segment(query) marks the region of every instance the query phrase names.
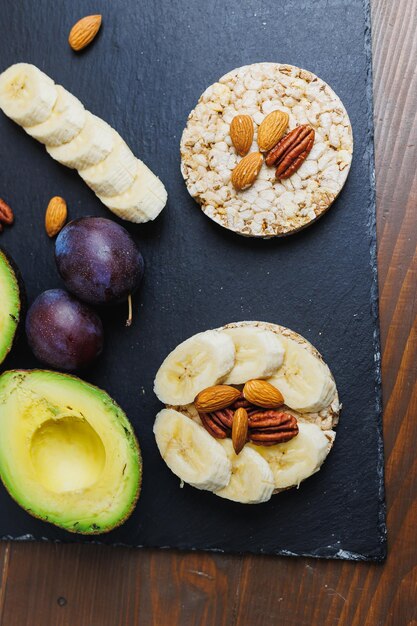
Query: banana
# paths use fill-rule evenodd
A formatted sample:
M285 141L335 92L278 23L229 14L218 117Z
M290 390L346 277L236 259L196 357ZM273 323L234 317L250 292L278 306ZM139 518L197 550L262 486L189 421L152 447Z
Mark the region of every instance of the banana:
M21 126L28 127L44 122L51 114L57 98L57 90L52 80L34 65L23 63L19 63L11 66L0 75L0 107L5 114Z
M153 429L160 454L172 472L185 482L199 489L214 491L221 489L229 483L231 475L231 464L223 447L201 426L181 413L172 409L164 409L158 413Z
M79 100L60 85L56 85L57 95L57 99L50 116L44 122L25 128L25 131L31 136L40 142L49 146L59 146L69 142L81 131L85 124L86 112L83 105Z
M271 470L264 458L253 449L245 446L238 456L235 454L231 439L219 440L219 444L223 447L232 465L231 476L230 480L226 486L219 490L215 491L216 495L237 502L251 504L255 504L268 501L271 497L274 489L274 478Z
M102 195L104 197L117 195L125 192L133 184L137 171L137 159L119 134L114 131L115 135L114 145L112 150L106 158L97 164L82 170L79 173L88 186L98 195Z
M102 195L98 195L99 199L116 215L125 220L137 223L140 223L155 219L165 206L167 199L167 193L163 184L143 162L137 159L137 168L135 180L129 189L125 192L119 195L111 197L106 197Z
M195 335L178 345L166 358L157 372L154 383L154 390L157 396L163 403L176 406L185 405L191 403L200 391L219 382L232 369L235 358L235 349L232 339L225 333L215 330L210 330Z
M233 328L227 328L222 331L230 336L234 343L236 352L235 365L224 381L225 384L242 384L251 379L267 378L282 364L284 357L284 348L280 339L276 334L271 331L252 326L241 326Z
M107 123L89 112L86 113L85 125L79 134L71 141L60 146L46 146L46 149L50 156L62 164L74 169L81 170L90 166L98 163L107 157L113 149L115 138L115 132Z
M298 487L301 482L319 470L331 447L331 443L319 426L311 423L305 423L298 421L299 431L298 435L286 443L277 444L273 446L257 446L251 443L246 445L245 449L249 446L266 460L273 474L274 484L275 489L283 489L291 487Z
M11 66L0 75L0 107L6 115L22 126L28 134L45 144L49 155L62 164L79 171L80 175L107 207L120 218L136 223L140 223L155 219L166 205L167 193L163 184L142 161L136 158L122 139L107 123L84 109L80 101L31 64L20 63Z
M267 381L277 387L283 396L287 406L300 412L317 412L329 406L333 399L336 391L335 384L328 367L305 347L289 337L282 336L285 353L283 364Z

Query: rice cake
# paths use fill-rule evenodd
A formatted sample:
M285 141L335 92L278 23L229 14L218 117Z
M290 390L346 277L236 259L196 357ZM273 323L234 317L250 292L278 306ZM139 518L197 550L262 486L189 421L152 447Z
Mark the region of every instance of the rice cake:
M272 63L257 63L232 70L205 90L189 117L181 139L181 170L189 192L201 206L204 213L218 224L241 235L266 238L289 235L311 224L327 211L342 189L350 169L353 147L352 130L348 115L340 99L325 82L310 72L291 65ZM257 151L257 129L265 117L274 110L286 111L289 116L288 132L299 125L308 124L315 129L314 145L305 162L290 178L279 181L275 179L275 168L263 165L255 183L248 190L236 191L231 182L231 173L242 157L238 156L230 138L230 123L237 114L251 115L255 130L251 151Z

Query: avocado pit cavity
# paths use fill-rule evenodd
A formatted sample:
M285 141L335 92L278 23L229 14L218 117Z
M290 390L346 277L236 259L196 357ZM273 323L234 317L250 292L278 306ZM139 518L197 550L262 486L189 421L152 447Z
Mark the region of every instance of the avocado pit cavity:
M49 419L41 424L35 431L31 439L30 450L31 459L37 480L48 490L58 494L71 491L84 490L93 486L99 479L106 462L106 452L102 441L97 433L86 420L70 415L65 415L56 419Z

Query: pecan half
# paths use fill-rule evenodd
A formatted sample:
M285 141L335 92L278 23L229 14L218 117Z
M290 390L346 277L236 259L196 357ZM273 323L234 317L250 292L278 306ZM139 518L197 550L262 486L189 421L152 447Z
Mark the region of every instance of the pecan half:
M199 413L199 415L204 427L216 438L222 439L230 436L233 422L234 409L226 408L214 412L206 413Z
M9 205L2 199L0 197L0 232L2 232L5 225L11 225L14 221L14 217L13 212Z
M252 413L249 417L249 438L253 443L261 445L274 445L278 443L282 443L290 440L298 434L298 427L296 417L282 411L272 410L267 411L259 411Z
M240 395L230 407L231 409L236 410L240 408L244 408L248 412L248 416L249 415L254 412L259 411L259 407L256 406L244 397L243 392L241 392Z
M217 421L213 420L210 414L204 413L200 413L199 415L203 425L206 430L215 438L219 439L223 439L227 437L227 430L223 426L218 424Z
M275 147L270 150L265 159L267 165L276 167L276 179L284 179L288 178L299 169L311 150L314 142L315 132L313 128L307 125L302 125L295 128L277 143Z

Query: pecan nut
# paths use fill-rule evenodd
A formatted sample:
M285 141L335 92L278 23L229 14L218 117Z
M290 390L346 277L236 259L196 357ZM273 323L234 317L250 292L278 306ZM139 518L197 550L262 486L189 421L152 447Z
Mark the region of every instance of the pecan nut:
M242 408L247 409L245 410L249 413L247 414L250 415L254 412L259 411L260 409L244 397L243 392L241 392L240 395L230 407L232 409L236 411L237 409Z
M199 415L203 425L212 436L216 438L223 439L231 435L233 420L234 410L229 408L225 408L220 410L208 413L199 413Z
M296 418L292 415L281 411L273 410L267 411L259 411L252 413L249 417L249 440L258 445L274 445L279 443L283 443L292 439L298 434L298 427Z
M11 225L14 221L14 217L13 212L9 205L2 199L0 197L0 232L2 232L4 225Z
M265 159L267 165L276 167L276 179L284 179L288 178L299 169L307 157L313 145L315 136L315 132L313 128L307 125L302 125L295 128L276 144L276 146L270 150Z

